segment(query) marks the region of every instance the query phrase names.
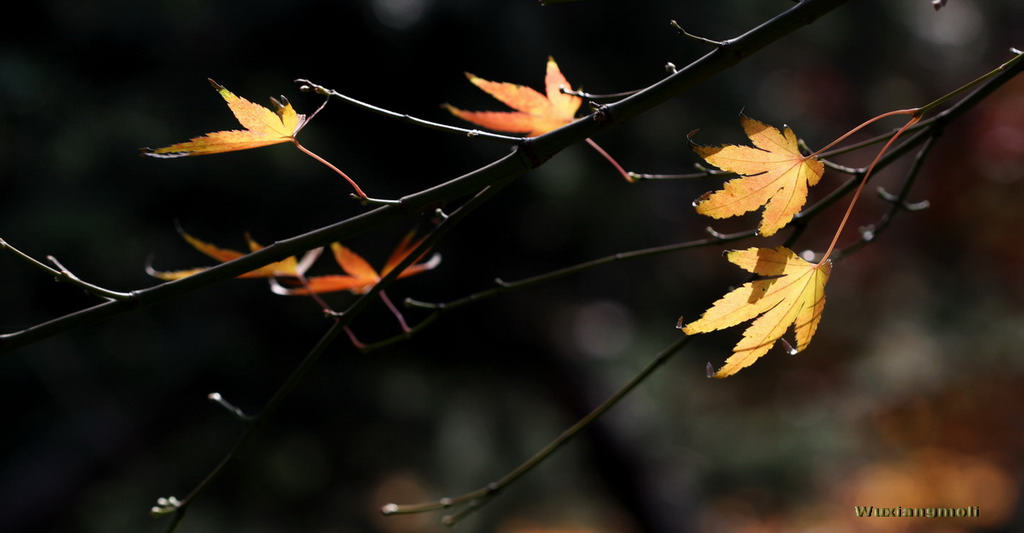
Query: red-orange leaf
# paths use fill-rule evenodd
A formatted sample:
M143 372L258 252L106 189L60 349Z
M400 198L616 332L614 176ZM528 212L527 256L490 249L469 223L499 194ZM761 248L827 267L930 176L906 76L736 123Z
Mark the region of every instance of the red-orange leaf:
M571 123L582 102L578 96L561 93L560 88L572 89L560 71L554 59L548 58L545 82L545 95L527 86L509 83L488 81L468 73L466 75L470 82L516 111L465 111L446 104L445 108L459 118L486 128L498 131L538 136Z
M360 255L336 242L330 245L336 261L345 274L312 276L300 281L302 286L288 287L273 281L270 287L274 293L282 295L303 295L342 291L349 291L355 294L362 294L367 292L411 253L423 240L413 241L413 234L409 232L396 247L379 273L364 259ZM399 274L397 278L405 278L434 268L441 262L440 254L434 254L429 260L411 265Z
M242 274L237 278L269 278L281 276L286 277L301 277L322 252L322 248L316 248L305 253L301 261L292 256L283 260L266 265L258 269ZM200 240L182 231L181 235L189 244L202 253L220 262L227 262L246 255L242 252L218 247ZM190 276L203 271L210 267L203 267L174 271L157 271L147 264L146 271L149 275L165 280L175 280ZM259 251L263 247L246 234L246 239L251 252Z
M695 204L698 213L715 218L724 218L741 215L765 205L759 229L761 235L770 236L786 225L806 202L808 188L818 183L824 171L823 164L815 158L804 156L800 153L796 136L788 126L782 133L776 128L745 116L741 116L741 124L755 147L737 145L717 146L693 146L694 151L709 163L725 171L738 173L741 177L725 182L724 189L703 195Z
M718 378L727 377L752 364L772 347L793 324L796 335L795 353L806 348L817 329L825 303L824 289L831 271L831 262L827 261L821 264L806 262L784 246L774 248L752 248L727 252L727 260L746 270L763 277L733 290L717 301L697 320L686 325L682 330L689 335L707 332L734 326L751 319L755 319L747 329L724 366L713 375Z
M237 96L211 79L210 83L226 101L231 111L245 130L234 130L214 132L187 141L156 149L143 148L143 154L152 157L170 158L217 153L254 148L275 144L294 141L295 136L304 125L306 120L304 115L297 114L290 104L282 97L283 102L270 98L277 112Z

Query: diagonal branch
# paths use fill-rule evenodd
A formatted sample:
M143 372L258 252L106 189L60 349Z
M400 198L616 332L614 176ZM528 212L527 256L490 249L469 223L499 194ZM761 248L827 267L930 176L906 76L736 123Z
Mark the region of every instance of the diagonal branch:
M185 498L179 499L171 497L158 499L158 504L152 511L154 515L174 514L168 526L168 532L174 531L191 504L234 460L242 449L265 423L320 358L333 341L370 302L385 288L397 279L400 273L417 260L422 254L435 247L444 236L470 213L498 193L510 180L506 180L486 187L445 219L406 257L399 263L372 288L357 299L344 311L334 315L333 323L272 396L261 412L255 417L233 446L221 460Z
M835 262L853 253L874 240L888 227L896 213L909 208L905 202L906 197L920 172L924 162L942 131L937 131L927 138L923 147L919 150L898 194L889 200L890 206L875 225L871 229L862 232L861 239L841 249L835 251L832 255L833 261ZM880 189L880 193L884 191Z
M135 292L133 300L109 302L75 312L11 333L0 335L0 354L63 332L121 314L132 309L186 293L236 276L264 265L335 240L344 240L364 232L377 225L409 213L417 213L430 206L453 200L480 190L490 184L521 175L528 170L539 166L556 153L604 129L626 121L686 92L690 88L727 69L775 41L844 4L846 0L805 0L755 28L733 39L658 82L622 100L603 107L600 120L593 114L540 137L526 139L516 145L512 153L485 166L437 186L403 197L393 205L386 205L301 235L280 241L259 251L209 269L193 276ZM992 83L1004 78L1003 73L993 79Z
M643 257L738 240L756 235L755 229L729 234L721 234L708 227L713 238L698 240L618 253L511 282L495 279L496 286L447 302L422 302L410 298L405 301L406 306L430 310L430 314L414 327L398 335L364 346L362 351L370 352L410 338L430 325L441 315L448 311L481 301L506 292L553 280L585 270L617 261ZM998 86L992 84L1004 82L1015 74L1009 73L1001 80L993 80L954 106L928 121L928 127L887 152L874 166L879 171L895 161L921 143L925 143L928 150L922 149L915 158L914 167L892 207L897 209L903 204L903 200L930 148L948 122L978 102ZM843 171L853 176L821 199L794 216L793 225L794 229L783 245L791 248L803 233L811 219L856 188L867 172L867 167L854 168L844 167ZM883 230L893 215L888 213L878 225ZM841 250L840 257L865 243L859 242L849 246L850 250ZM911 127L906 130L911 131L919 128Z
M134 297L134 293L128 293L113 291L82 280L65 267L51 254L46 257L55 267L51 267L18 249L0 237L0 250L7 250L12 252L16 257L54 277L56 281L70 283L97 297L110 301L129 301Z
M468 129L435 122L423 119L406 114L396 112L370 104L348 96L335 90L327 88L306 79L298 79L294 81L300 84L300 91L311 91L320 95L337 98L345 102L383 116L430 129L451 133L459 134L468 137L480 137L515 144L523 141L524 137L507 136L477 129Z
M517 177L529 169L516 148L512 153L494 162L444 184L404 197L396 205L386 205L295 237L280 241L235 260L219 264L195 275L132 292L132 300L110 301L11 333L0 335L0 354L74 328L82 326L172 297L181 295L217 282L232 278L259 267L333 241L343 240L367 231L380 224L419 212L432 205L455 199L494 184Z
M617 253L515 281L505 281L499 278L495 279L496 286L486 290L480 291L452 301L435 303L418 301L410 298L405 300L406 306L442 312L448 311L510 291L524 288L560 278L592 268L618 261L661 255L678 251L732 242L757 235L754 229L731 234L727 234L701 239L666 245Z
M463 507L458 512L442 517L442 523L450 527L469 514L487 503L505 488L540 464L625 397L687 344L691 337L685 336L670 345L661 352L636 375L611 396L521 464L495 481L475 490L453 497L447 497L431 502L411 504L398 504L390 503L383 506L381 512L386 515L421 513L457 507Z
M709 227L708 231L713 237L648 248L616 253L514 281L505 281L499 278L495 279L495 287L475 292L463 297L445 302L428 302L407 298L404 305L431 311L421 322L408 331L374 343L368 344L360 349L364 352L371 352L410 338L435 322L437 318L449 311L480 302L501 294L554 280L592 268L619 261L658 255L736 241L757 235L756 228L729 234L721 234ZM809 221L854 189L867 171L867 167L847 169L853 176L826 196L794 216L792 225L794 230L786 239L784 246L791 248L806 229ZM921 142L930 143L946 122L933 122L928 129L905 141L882 157L874 167L879 171L888 166ZM925 156L919 153L916 160L918 166Z

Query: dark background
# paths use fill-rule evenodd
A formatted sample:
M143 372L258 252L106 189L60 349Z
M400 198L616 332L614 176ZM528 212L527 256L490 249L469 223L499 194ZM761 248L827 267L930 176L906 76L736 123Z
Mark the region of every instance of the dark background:
M705 362L722 364L741 329L699 337L620 406L458 528L467 531L666 531L929 530L935 523L855 520L852 505L979 505L981 519L941 522L948 532L1022 530L1024 255L1019 229L1024 225L1024 83L1018 78L951 126L934 151L909 199L931 201L930 210L900 217L879 241L835 266L822 325L809 350L792 359L776 347L756 365L725 381L704 379ZM554 55L571 84L598 93L640 88L661 78L666 61L682 66L706 52L708 46L676 36L668 19L709 38L734 37L792 5L788 1L582 2L544 7L530 1L387 0L267 2L28 2L0 40L0 237L39 259L52 253L81 278L118 291L152 286L143 265L171 269L210 264L176 235L174 222L206 241L241 250L245 231L267 244L359 213L348 187L327 169L288 146L169 161L137 157L138 147L165 145L236 125L207 77L256 102L281 93L307 114L322 101L291 83L300 76L392 110L455 123L438 105L446 101L470 109L501 109L461 73L541 87L546 56ZM233 466L192 506L179 531L443 531L436 515L384 519L376 513L382 503L427 500L476 488L508 471L610 394L680 334L673 327L681 314L691 320L745 275L709 248L609 265L452 312L411 342L363 356L341 338ZM263 281L237 279L55 337L0 357L4 428L0 448L0 531L161 531L168 521L147 515L158 496L185 495L226 452L244 427L205 399L211 390L256 413L327 326L312 302L270 295ZM698 127L702 143L743 142L738 112L793 129L817 147L879 112L926 103L1008 59L1024 9L1018 1L952 2L937 14L926 0L853 2L682 96L596 139L625 166L635 171L685 172L695 161L684 136ZM616 252L699 238L709 220L695 215L690 202L720 179L628 185L584 145L568 149L512 186L442 243L443 265L393 287L393 299L449 300L489 287L496 276L511 280ZM371 196L394 197L440 183L506 154L507 146L410 127L334 101L302 133L303 144L348 172ZM1 330L14 331L97 302L8 255L0 258ZM412 218L345 243L379 266L405 230L426 221ZM367 342L395 334L398 328L381 304L357 319L352 329ZM845 205L840 201L795 246L823 250ZM854 213L853 227L874 222L887 204L867 194ZM878 176L877 184L896 190L907 160ZM830 171L810 196L817 199L846 179ZM712 224L722 232L750 228L754 215ZM869 149L840 159L847 164L867 164ZM777 240L750 240L737 246L776 245ZM352 297L341 293L328 299L340 307ZM336 269L323 257L316 273Z

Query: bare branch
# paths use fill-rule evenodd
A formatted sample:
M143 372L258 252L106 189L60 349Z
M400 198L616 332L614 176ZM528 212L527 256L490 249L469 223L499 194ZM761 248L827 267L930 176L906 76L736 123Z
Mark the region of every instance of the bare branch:
M448 497L429 502L412 504L400 504L390 503L383 506L381 512L387 515L420 513L465 506L460 510L442 518L442 523L450 527L469 514L487 503L508 486L540 464L625 397L687 344L691 337L684 336L667 347L636 375L607 399L585 416L564 431L535 454L499 479L480 488L454 497Z
M728 42L722 42L695 35L687 31L679 25L676 20L670 20L670 25L681 35L690 39L717 47L725 46Z
M399 113L364 102L318 84L306 79L297 79L294 83L300 83L300 91L311 91L321 95L337 98L345 102L381 115L404 122L423 127L449 133L453 133L472 138L477 137L515 144L523 141L524 137L507 136L476 129L468 129L435 122L422 119L406 114Z
M47 260L57 268L50 267L18 249L0 237L0 250L7 250L26 263L39 269L54 277L56 281L69 283L78 287L93 295L109 301L128 301L136 297L134 293L127 293L114 291L83 281L66 268L52 255L47 255Z
M272 396L261 412L253 418L250 424L231 449L222 459L186 497L180 500L175 499L173 507L159 506L160 501L170 501L170 498L160 498L158 506L153 509L154 514L174 513L174 519L169 523L168 533L175 529L191 504L223 471L237 456L240 451L256 433L314 365L334 340L369 303L386 287L398 278L399 274L418 259L422 254L435 247L440 240L470 213L491 198L512 180L505 180L486 187L465 203L431 231L426 238L372 288L357 299L345 311L333 317L333 323Z
M927 201L909 204L904 200L908 194L937 138L942 134L939 130L928 137L924 144L915 157L913 164L909 170L897 195L890 195L880 188L878 193L890 203L890 207L882 216L878 222L861 231L861 239L833 253L833 260L837 261L848 256L876 239L888 227L896 213L902 210L915 211L923 209L929 205Z
M729 42L729 46L716 49L658 82L627 98L604 107L600 121L592 114L542 136L526 139L516 145L512 153L490 164L437 186L401 198L394 205L386 205L301 235L281 241L236 260L220 264L196 275L135 292L133 300L109 302L85 309L11 333L0 335L0 353L10 352L17 348L64 331L120 314L130 309L186 293L332 241L349 238L387 221L478 191L490 184L522 175L529 169L538 167L556 153L600 131L632 118L686 92L689 88L734 65L775 41L844 4L846 0L806 0ZM1004 80L1005 71L993 80Z

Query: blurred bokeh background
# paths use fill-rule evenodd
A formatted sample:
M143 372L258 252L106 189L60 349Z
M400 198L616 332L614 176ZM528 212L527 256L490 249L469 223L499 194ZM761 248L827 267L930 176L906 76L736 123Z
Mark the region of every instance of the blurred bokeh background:
M932 203L927 211L900 215L882 238L835 266L822 325L809 350L793 358L779 349L727 381L705 379L705 363L722 364L741 329L701 336L597 424L458 528L468 532L863 531L1024 531L1024 417L1024 245L1024 79L1017 79L947 129L909 196ZM365 101L432 120L451 120L439 106L446 101L471 109L502 107L465 81L462 72L541 87L545 57L553 54L571 83L597 93L637 89L662 77L666 61L682 66L706 53L707 46L677 37L668 20L713 39L736 36L793 4L783 0L577 2L543 7L534 1L382 0L264 2L126 1L24 3L0 41L0 237L38 258L51 253L83 279L120 291L147 287L146 260L165 270L210 264L177 236L174 221L199 238L241 250L246 230L262 243L288 237L358 213L347 186L328 170L287 145L207 157L163 161L137 157L139 147L164 145L235 125L207 77L256 102L283 93L300 112L311 112L322 100L298 91L292 80L303 76ZM435 515L381 518L378 507L454 495L497 479L609 395L677 337L677 317L693 318L745 274L723 261L718 247L608 265L452 312L411 341L363 356L341 338L239 459L191 508L179 531L429 532L446 530ZM0 446L0 531L162 531L168 523L147 514L158 496L184 495L218 462L244 427L205 397L216 390L248 412L257 412L328 325L308 299L274 297L259 280L234 280L43 341L0 357L4 428ZM699 127L701 143L742 142L738 112L786 125L817 147L879 112L925 103L1000 64L1021 41L1024 4L1016 0L954 1L937 13L928 0L852 2L665 105L595 139L629 169L642 172L686 172L695 161L684 135ZM584 145L568 149L511 187L443 242L441 267L395 285L390 296L443 302L490 286L494 277L511 280L616 252L700 238L708 221L694 214L690 201L722 180L627 184ZM393 197L442 182L505 154L507 147L403 125L333 101L302 133L303 144L340 166L374 196ZM95 303L94 299L6 255L0 257L1 331L13 331ZM855 518L853 506L980 506L981 518L937 521ZM379 266L400 236L424 220L412 218L345 243ZM397 333L395 321L380 304L357 319L352 329L367 342ZM844 202L818 218L796 249L824 249ZM868 194L854 212L853 226L875 223L887 204ZM878 175L876 185L897 189L909 159ZM750 228L757 215L712 224L722 232ZM829 172L811 195L818 199L846 178ZM842 157L848 165L870 162L871 150ZM352 298L343 294L328 299L339 307ZM334 270L324 257L315 273Z

